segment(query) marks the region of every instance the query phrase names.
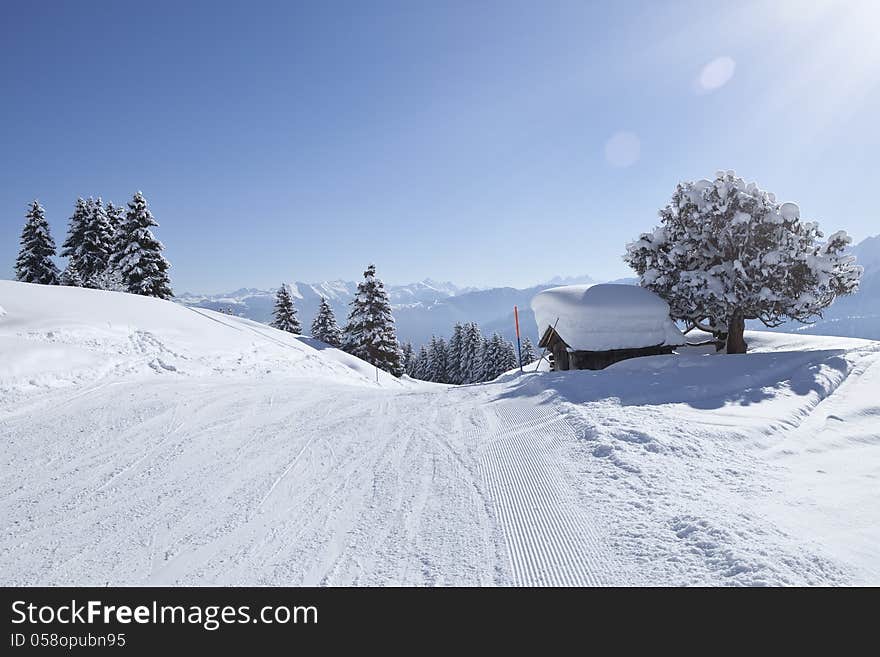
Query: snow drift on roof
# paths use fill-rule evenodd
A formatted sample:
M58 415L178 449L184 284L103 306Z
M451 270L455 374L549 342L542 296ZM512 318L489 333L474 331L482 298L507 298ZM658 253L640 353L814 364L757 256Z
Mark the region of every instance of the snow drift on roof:
M531 301L540 335L555 324L557 333L574 350L595 351L636 348L663 345L681 345L685 343L684 337L669 317L669 305L658 296L645 288L632 285L610 284L574 285L551 288L538 293Z

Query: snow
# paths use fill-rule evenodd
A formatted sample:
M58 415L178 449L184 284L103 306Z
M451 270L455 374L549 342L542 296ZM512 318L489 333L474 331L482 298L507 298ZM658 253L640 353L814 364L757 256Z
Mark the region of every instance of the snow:
M556 326L556 331L571 349L593 351L646 347L660 345L682 345L686 341L670 318L668 304L655 294L638 286L614 284L564 286L547 289L534 296L532 303L540 336L550 327Z
M713 348L682 347L677 354L626 360L601 371L508 373L491 383L453 387L381 376L377 385L374 368L319 343L241 319L132 295L0 281L0 382L0 585L581 585L880 585L880 399L880 342L748 331L749 355L715 354Z
M152 298L107 291L0 281L0 294L6 313L0 320L0 353L4 354L0 375L0 394L22 393L34 389L85 383L110 375L160 372L185 377L212 373L261 376L277 372L290 376L328 377L360 384L376 382L375 368L338 350L245 319ZM382 385L398 385L397 379L380 373Z

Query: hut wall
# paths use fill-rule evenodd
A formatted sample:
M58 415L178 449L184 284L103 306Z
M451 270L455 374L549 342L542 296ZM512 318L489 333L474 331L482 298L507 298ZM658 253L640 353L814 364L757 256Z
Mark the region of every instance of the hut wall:
M647 348L600 351L573 351L568 353L568 366L572 369L584 369L599 370L619 361L644 356L666 354L671 354L674 348L673 346L656 346Z

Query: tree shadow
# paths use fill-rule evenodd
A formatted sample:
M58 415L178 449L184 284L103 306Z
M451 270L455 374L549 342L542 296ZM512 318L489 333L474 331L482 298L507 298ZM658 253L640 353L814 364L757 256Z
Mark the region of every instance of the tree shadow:
M822 350L761 353L738 355L717 354L654 356L626 360L599 371L583 370L532 374L518 379L495 399L533 397L552 391L541 403L554 403L560 400L580 404L613 399L623 406L685 404L698 409L715 409L732 404L748 406L776 397L786 389L802 396L816 393L821 399L828 394L848 371L848 364L843 355L845 350Z

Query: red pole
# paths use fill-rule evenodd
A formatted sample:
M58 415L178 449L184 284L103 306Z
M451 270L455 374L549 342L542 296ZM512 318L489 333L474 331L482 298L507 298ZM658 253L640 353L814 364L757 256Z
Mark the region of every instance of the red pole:
M520 336L520 331L518 317L518 309L516 305L514 307L515 325L517 341L517 350L518 356L519 368L521 372L523 371L522 366L521 345Z

